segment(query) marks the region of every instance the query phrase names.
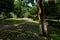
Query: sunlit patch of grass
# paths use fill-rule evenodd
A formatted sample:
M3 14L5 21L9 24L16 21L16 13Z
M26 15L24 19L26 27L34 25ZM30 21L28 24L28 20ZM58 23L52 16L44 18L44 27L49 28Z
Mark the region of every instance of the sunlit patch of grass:
M25 21L23 20L4 20L4 22L11 23L20 23Z
M8 18L3 20L5 22L16 22L14 23L25 22L23 21L27 20L31 22L38 23L40 22L37 20L30 21L29 19L31 18L24 19L25 18ZM32 20L33 19L31 19L31 20Z
M8 19L4 19L7 20L23 20L23 18L6 18Z
M6 18L8 19L4 19L3 22L12 23L19 23L24 22L23 18Z

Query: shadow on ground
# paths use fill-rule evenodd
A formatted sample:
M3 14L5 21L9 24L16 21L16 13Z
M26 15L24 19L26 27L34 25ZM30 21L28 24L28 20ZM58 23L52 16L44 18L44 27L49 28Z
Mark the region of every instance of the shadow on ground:
M40 40L39 31L39 26L38 25L40 24L32 22L23 20L23 21L16 22L15 20L15 22L11 21L7 21L3 24L0 24L0 28L1 26L0 31L0 39L7 40ZM20 22L20 23L19 24L19 22Z
M39 36L39 24L34 22L26 21L28 20L22 20L18 21L14 20L16 21L5 21L1 24L0 25L0 39L7 40L41 40L41 36ZM49 25L48 26L48 33L49 35L47 40L60 40L60 29L58 28L53 27Z

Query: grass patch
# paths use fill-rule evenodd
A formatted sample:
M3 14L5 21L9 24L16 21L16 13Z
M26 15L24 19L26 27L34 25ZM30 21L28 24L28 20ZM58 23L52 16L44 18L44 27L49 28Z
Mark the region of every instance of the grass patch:
M11 23L20 23L25 21L23 20L4 20L4 22Z

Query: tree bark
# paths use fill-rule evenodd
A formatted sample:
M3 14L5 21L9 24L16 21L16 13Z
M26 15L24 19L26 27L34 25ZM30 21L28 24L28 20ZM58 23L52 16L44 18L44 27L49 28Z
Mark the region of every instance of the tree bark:
M44 0L36 0L37 4L38 14L39 22L40 26L39 24L40 30L40 35L45 36L47 36L47 28L45 19L44 10L43 4L42 1Z

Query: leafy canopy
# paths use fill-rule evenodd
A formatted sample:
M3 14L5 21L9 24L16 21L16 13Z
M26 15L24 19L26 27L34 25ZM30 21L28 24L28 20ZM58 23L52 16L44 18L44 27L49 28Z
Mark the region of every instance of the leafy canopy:
M13 10L14 6L14 0L0 0L0 11L8 11L6 12L10 11L9 12Z

